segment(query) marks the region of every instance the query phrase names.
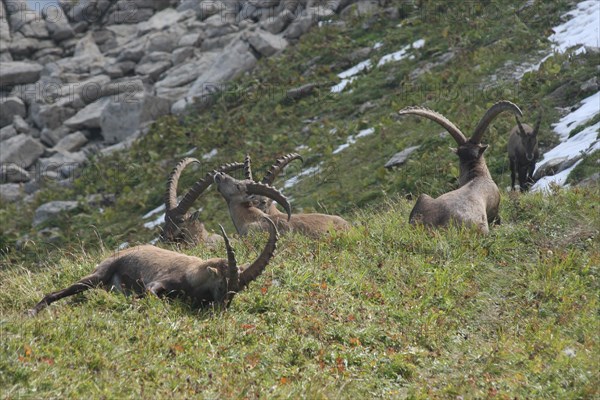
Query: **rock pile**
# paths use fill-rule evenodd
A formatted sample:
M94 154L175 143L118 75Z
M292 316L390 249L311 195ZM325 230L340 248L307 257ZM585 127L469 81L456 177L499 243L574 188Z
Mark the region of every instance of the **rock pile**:
M145 132L150 122L162 115L183 112L188 105L204 99L225 83L252 69L260 58L276 54L309 30L316 23L348 8L356 0L235 0L59 0L58 5L33 2L37 9L31 11L26 0L0 0L0 196L3 201L16 201L38 189L42 179L56 179L68 185L74 169L84 164L89 155L122 147Z

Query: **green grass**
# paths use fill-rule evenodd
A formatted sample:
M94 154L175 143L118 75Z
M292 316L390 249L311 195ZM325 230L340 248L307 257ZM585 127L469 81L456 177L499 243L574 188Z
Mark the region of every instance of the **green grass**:
M442 127L422 119L397 117L398 109L419 104L443 113L468 134L491 104L501 99L515 101L523 110L529 124L542 111L540 146L543 152L558 142L549 127L561 117L555 107L570 107L586 96L578 88L597 73L596 55L557 54L516 83L505 65L537 59L551 48L546 38L569 6L567 1L535 2L535 6L517 13L522 1L446 3L423 1L418 12L403 7L400 21L381 15L348 20L346 25L314 29L278 57L260 60L257 70L239 79L209 107L186 116L161 118L129 151L92 159L70 189L50 183L29 203L0 204L0 393L6 398L140 397L267 398L436 398L484 398L598 398L598 226L599 189L556 190L548 195L503 193L501 214L504 223L485 238L459 229L428 231L406 224L415 197L424 192L434 196L455 188L458 164L450 137L439 137ZM321 169L287 190L294 211L316 211L340 214L356 226L346 235L315 241L294 235L282 238L276 258L257 282L235 299L228 313L192 310L183 302L128 298L98 290L57 303L33 320L22 315L47 292L66 286L87 273L122 242L145 243L158 235L158 229L144 229L142 215L161 204L167 175L187 151L197 158L217 147L217 156L197 169L186 170L181 181L182 191L213 167L251 155L257 177L278 157L303 145L304 165L292 164L276 185L310 167L320 165ZM358 62L348 60L353 51L382 42L384 47L369 56L375 66L381 57L421 38L427 41L414 57L365 72L340 95L329 94L329 87L340 80L335 75ZM510 185L506 146L513 116L501 115L485 134L487 164L501 189ZM230 234L234 229L221 196L212 188L196 204L209 230L217 231L220 222ZM80 199L80 207L34 228L30 225L36 207L49 200ZM579 164L568 181L574 185L597 171L598 152ZM402 167L389 171L382 166L395 153L415 144L421 146ZM254 238L234 243L241 262L254 258L261 242ZM286 90L311 82L321 84L311 96L295 101L285 98ZM410 73L452 50L455 55L451 61L411 80ZM337 155L332 152L350 136L372 126L376 130ZM114 204L89 205L85 197L91 194L115 195ZM60 236L50 243L40 230L60 227ZM204 258L225 254L197 248L185 251ZM375 106L358 111L367 101Z
M277 254L263 275L235 299L229 311L222 313L190 309L185 302L143 298L130 298L96 289L55 303L32 319L23 314L47 292L67 286L92 269L109 251L73 254L63 252L59 263L43 265L44 273L31 273L26 265L13 266L0 272L0 306L2 333L0 385L5 398L78 398L84 395L91 398L187 397L218 398L378 398L405 397L420 398L465 396L475 398L592 398L598 395L599 307L600 221L597 210L600 191L558 191L551 195L504 196L502 209L503 225L496 227L488 238L457 228L435 231L409 226L406 217L413 202L389 200L375 209L361 210L353 218L356 227L346 234L314 241L292 234L281 239ZM254 258L261 241L251 239L233 243L241 262ZM197 247L186 252L203 257L224 256L224 248L211 252Z

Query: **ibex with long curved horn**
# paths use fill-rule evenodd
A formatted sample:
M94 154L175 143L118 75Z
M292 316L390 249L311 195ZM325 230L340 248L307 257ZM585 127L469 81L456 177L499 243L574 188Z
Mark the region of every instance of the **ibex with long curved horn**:
M283 206L287 213L287 217L284 215L281 219L279 216L271 217L278 227L283 226L283 231L289 230L286 224L291 214L291 210L290 205L286 198L277 190L267 185L255 182L251 179L238 180L224 173L220 172L214 175L214 181L217 185L217 189L226 201L229 209L230 215L238 233L245 236L252 229L265 230L265 225L264 218L269 216L264 212L255 206L255 196L266 196L276 201Z
M277 224L279 221L278 227L282 232L288 230L298 232L313 237L318 237L333 230L338 231L344 231L350 229L350 224L340 216L316 213L308 213L292 214L289 222L285 221L285 214L280 211L272 199L264 196L256 196L255 201L256 206L271 217ZM275 163L270 168L260 183L271 186L277 177L289 163L295 160L302 161L302 157L296 153L291 153L277 159ZM249 170L249 157L244 168Z
M181 174L186 167L194 163L200 163L196 158L184 158L175 167L169 177L165 194L165 204L166 208L165 221L161 235L161 240L168 242L183 243L193 246L203 242L212 247L223 239L220 235L210 233L205 229L204 225L199 219L199 212L190 213L189 211L193 203L213 182L213 177L216 172L229 172L243 167L242 163L231 163L222 165L214 171L207 173L203 179L198 180L188 192L183 197L181 201L177 204L177 187Z
M142 294L148 291L156 296L179 297L190 298L193 306L203 306L213 303L218 306L228 306L236 293L243 289L263 272L275 250L278 237L276 227L270 219L264 218L264 225L269 233L269 238L261 253L253 263L238 267L235 256L225 232L221 227L227 251L227 258L214 258L206 260L163 249L150 245L146 245L130 248L110 257L99 264L92 273L65 289L48 294L28 313L34 316L45 307L58 300L99 286L108 290L116 290L128 294L132 292Z
M515 117L517 125L511 129L508 144L508 152L510 164L511 176L511 187L513 191L515 187L515 175L518 174L519 185L521 191L527 191L534 182L533 174L539 154L537 136L541 122L541 114L537 120L534 128L527 124L522 124L518 117Z
M517 115L522 116L521 110L514 104L508 101L500 101L492 106L481 119L470 139L465 136L455 125L442 115L429 109L418 107L409 107L399 111L400 115L412 114L427 118L439 124L449 132L458 144L458 148L453 151L459 156L459 188L444 194L435 199L425 194L421 194L411 212L409 219L411 224L420 223L432 226L445 226L451 221L456 223L474 226L486 235L489 231L488 223L499 222L499 212L500 193L489 172L483 154L488 145L482 145L481 140L484 132L490 123L503 111L509 111Z

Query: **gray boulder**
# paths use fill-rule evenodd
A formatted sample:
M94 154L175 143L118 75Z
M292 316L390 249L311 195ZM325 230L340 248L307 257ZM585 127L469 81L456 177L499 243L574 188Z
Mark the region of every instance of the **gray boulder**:
M284 33L283 36L288 39L297 39L304 34L308 32L315 21L313 17L309 15L302 15L292 21Z
M23 117L26 115L26 108L25 104L19 97L13 96L8 97L4 98L0 95L0 128L8 125L12 123L13 117L16 115Z
M15 128L12 124L10 124L0 129L0 142L2 142L13 137L17 135L17 132Z
M103 97L99 99L80 110L73 116L65 121L64 120L64 125L74 130L77 130L85 128L100 128L100 118L104 110L112 100L108 97Z
M168 114L170 110L171 102L167 99L143 93L139 93L128 101L118 102L110 102L102 112L100 120L100 126L102 129L102 135L107 143L116 143L121 142L136 134L145 122L152 121L160 116Z
M19 115L15 115L13 119L13 125L17 133L22 133L27 134L31 133L31 128L27 122L20 116Z
M55 145L55 149L60 149L65 151L72 152L77 151L83 147L88 141L87 137L80 131L78 131L71 134L66 135L66 136L59 140L59 142Z
M0 164L9 163L14 163L23 168L29 168L44 152L44 146L37 140L23 134L19 134L4 141L0 147Z
M245 41L235 41L224 49L214 60L209 68L202 71L192 86L188 94L188 102L192 102L194 98L202 98L206 96L207 92L207 85L214 86L223 84L228 81L253 68L258 61Z
M7 164L0 164L0 183L20 183L29 181L31 178L29 173L24 169L13 163L9 163Z
M152 81L156 81L160 76L163 72L171 68L172 64L170 60L166 60L168 61L150 62L142 64L138 64L135 69L136 74L149 76Z
M41 102L35 102L30 105L30 114L33 121L39 129L49 128L50 129L56 129L67 119L74 115L76 111L70 105L73 99L69 97L63 97L56 101L48 104Z
M72 210L78 207L78 201L52 201L47 203L43 204L37 208L35 212L34 217L32 224L34 227L39 225L47 220L55 217L61 213Z
M36 82L39 79L43 66L37 63L18 61L14 61L12 62L0 62L0 87L5 87Z
M0 184L0 200L4 202L11 203L16 202L22 199L25 195L20 184L16 183L9 183L5 184Z
M206 70L214 61L218 55L212 51L208 53L203 53L199 59L193 59L184 64L176 65L164 73L164 78L156 83L155 88L158 90L162 88L173 88L186 85L196 80L203 70Z
M66 126L61 126L55 129L44 128L41 133L40 140L42 143L49 147L53 147L57 143L64 137L68 135L70 131Z
M176 24L180 21L185 19L194 17L195 13L191 11L189 12L180 12L172 8L167 8L156 13L146 21L138 23L138 33L141 35L154 31L158 32L166 29Z
M269 57L288 46L288 41L284 38L273 34L267 31L261 29L250 33L246 37L246 39L251 46L259 53L263 56Z
M408 160L409 156L422 146L416 145L418 146L414 146L404 149L404 150L393 155L391 159L387 161L384 167L389 169L395 166L398 166L403 164Z
M70 25L66 15L61 7L43 7L43 14L46 24L47 29L53 40L59 42L74 37L75 33L73 29Z

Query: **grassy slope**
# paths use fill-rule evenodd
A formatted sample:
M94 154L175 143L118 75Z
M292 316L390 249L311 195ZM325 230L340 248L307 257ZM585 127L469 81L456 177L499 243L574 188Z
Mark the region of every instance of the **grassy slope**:
M45 290L66 286L91 269L101 254L65 254L59 264L32 275L22 267L3 272L0 296L3 329L0 363L0 383L9 399L26 393L38 397L135 397L188 397L200 392L204 398L243 397L367 398L411 395L421 397L465 395L476 397L590 398L598 394L598 268L600 260L597 205L600 201L600 192L567 191L547 196L536 195L504 197L504 223L484 239L471 232L456 230L432 232L409 227L405 218L412 204L404 200L386 202L382 210L361 211L355 216L356 227L347 235L315 242L299 236L283 237L276 258L260 279L236 298L230 311L219 315L191 310L183 302L168 302L150 298L132 299L98 290L57 303L32 320L21 313L40 299ZM234 243L240 261L252 258L261 240ZM209 254L200 248L189 252L205 257Z
M598 242L597 191L569 191L544 198L538 195L504 196L501 213L505 224L483 239L455 230L429 233L406 226L412 201L388 199L424 192L437 195L453 187L457 173L450 140L436 135L442 129L430 122L395 117L395 110L418 103L440 111L469 133L488 106L502 97L519 103L527 114L533 102L544 110L542 145L550 146L555 139L547 132L550 123L559 119L554 106L570 106L586 95L577 91L580 83L595 75L597 60L590 56L555 56L517 85L512 81L491 82L490 76L513 62L547 48L548 28L556 24L567 2L544 3L517 15L512 7L451 3L448 9L425 2L425 10L405 18L402 27L385 17L354 20L345 28L331 27L316 29L278 59L263 60L255 73L242 79L208 111L183 120L164 118L129 152L93 161L72 189L48 188L30 206L0 205L2 348L0 383L9 395L70 396L91 391L95 396L177 394L181 397L200 390L206 397L303 394L309 396L394 395L472 394L478 397L495 394L589 397L598 383L597 288ZM161 203L164 178L182 154L195 147L197 157L216 147L220 152L204 169L252 153L256 172L267 166L273 158L302 144L306 168L322 162L322 173L310 176L289 190L295 209L341 212L358 225L348 236L313 242L297 237L283 238L277 258L262 278L235 301L231 312L219 316L191 311L178 302L168 304L152 299L132 300L98 291L85 295L85 302L64 301L34 320L22 319L21 312L50 290L64 286L86 273L107 251L124 241L145 242L157 234L142 227L141 215ZM383 47L371 55L372 62L422 37L427 41L414 60L392 63L358 78L351 86L353 92L335 96L327 92L337 73L357 62L346 59L353 50L383 41ZM59 243L45 244L29 226L35 206L52 199L82 198L91 193L116 193L117 202L101 211L88 205L45 225L60 227L64 233ZM512 117L499 117L486 134L489 166L500 187L509 184L505 148ZM219 195L211 191L202 198L203 217L213 230L218 222L233 230ZM457 55L452 61L411 82L407 73L453 48ZM403 168L388 172L381 166L394 152L416 144L423 146ZM308 82L326 84L312 96L296 102L285 99L286 90ZM330 154L346 137L371 126L377 131L337 155ZM237 243L239 259L254 257L252 243ZM26 232L33 238L17 251L13 243ZM377 106L360 113L356 110L368 100ZM182 182L189 185L195 177L188 172ZM208 257L202 248L189 252Z

